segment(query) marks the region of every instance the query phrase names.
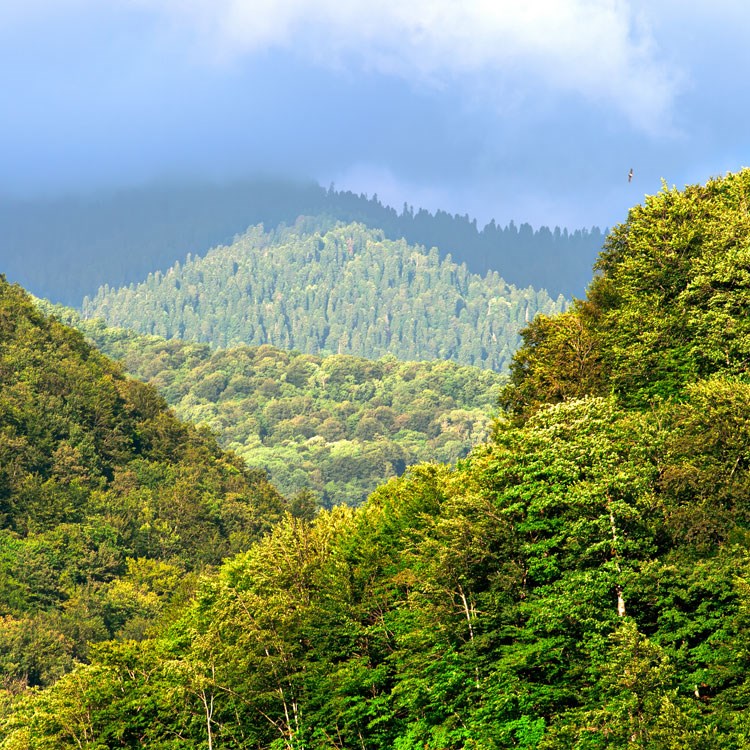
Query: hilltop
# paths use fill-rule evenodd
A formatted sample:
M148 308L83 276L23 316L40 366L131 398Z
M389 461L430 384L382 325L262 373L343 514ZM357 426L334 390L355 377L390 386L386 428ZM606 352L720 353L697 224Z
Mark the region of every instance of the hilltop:
M540 312L551 314L566 308L562 297L553 300L544 290L518 289L493 272L481 277L431 251L386 239L382 233L357 224L320 227L316 221L299 221L294 227L268 232L257 226L228 246L220 246L199 257L189 256L183 264L177 263L165 273L153 273L142 283L118 289L103 287L94 298L83 300L83 317L100 318L111 325L169 338L178 337L221 347L270 344L279 348L313 354L350 354L375 359L390 353L402 360L446 359L501 371L507 364L518 343L518 331Z
M515 412L528 413L541 404L583 396L615 393L623 403L644 407L658 399L679 398L690 384L715 375L747 377L750 360L750 223L747 207L750 171L745 171L681 190L666 189L630 210L627 222L613 229L595 266L597 271L584 300L579 300L562 316L536 318L523 334L524 343L511 368L513 386L505 393L505 402Z

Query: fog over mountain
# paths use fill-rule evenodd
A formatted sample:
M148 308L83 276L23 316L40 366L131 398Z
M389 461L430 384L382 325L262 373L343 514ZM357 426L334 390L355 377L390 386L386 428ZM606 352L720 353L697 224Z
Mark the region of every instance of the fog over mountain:
M363 0L295 0L286 3L195 0L187 4L158 0L114 0L105 4L88 0L9 0L0 10L0 195L55 196L137 186L153 180L233 180L259 174L303 178L373 196L400 210L403 203L495 222L568 227L608 227L624 220L628 207L659 191L661 180L679 186L742 167L748 150L746 76L750 51L744 39L750 10L737 0L711 4L547 0L528 4L422 0L406 5L386 0L374 8Z

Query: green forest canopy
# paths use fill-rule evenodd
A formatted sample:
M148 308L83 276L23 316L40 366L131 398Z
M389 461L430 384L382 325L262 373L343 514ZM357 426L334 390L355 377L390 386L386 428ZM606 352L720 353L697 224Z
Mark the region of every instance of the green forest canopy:
M182 419L211 427L221 444L243 457L249 466L267 469L271 480L287 497L308 489L326 506L342 503L358 505L381 483L403 472L406 466L424 461L453 462L466 456L470 449L487 438L504 375L446 361L400 362L392 356L373 361L348 355L321 356L282 351L269 345L213 350L206 344L164 339L106 327L101 321L83 321L73 310L41 303L42 307L83 332L101 351L122 362L128 373L155 386Z
M266 537L204 578L194 599L144 639L121 638L97 647L89 660L45 690L8 696L0 728L3 750L87 747L232 748L522 748L588 750L604 748L742 750L750 740L750 504L750 391L742 328L747 319L749 170L681 191L665 189L632 211L606 247L587 298L569 312L531 325L513 368L513 382L504 396L512 419L499 419L492 439L454 466L423 465L382 487L360 509L337 507L308 521L287 516Z
M168 338L182 338L222 347L269 344L310 354L352 354L375 360L389 353L403 360L445 359L501 371L506 368L519 341L517 332L539 313L553 314L566 308L564 298L551 299L544 290L521 289L508 285L494 272L481 277L431 251L409 246L403 241L387 241L382 233L353 223L320 230L316 220L299 221L293 228L264 232L261 226L253 228L229 246L215 248L202 257L190 257L163 273L150 274L141 284L115 289L104 286L95 297L83 300L83 317L104 319L108 324Z

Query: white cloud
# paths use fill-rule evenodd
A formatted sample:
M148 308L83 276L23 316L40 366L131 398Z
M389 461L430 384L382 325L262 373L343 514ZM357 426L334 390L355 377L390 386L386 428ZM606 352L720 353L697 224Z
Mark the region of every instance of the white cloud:
M664 60L636 6L645 0L412 0L109 0L109 8L155 15L162 30L182 36L187 30L190 42L181 44L182 49L192 46L196 59L228 63L268 48L290 49L315 64L373 70L437 87L456 79L469 85L478 81L512 99L531 85L567 95L579 95L623 114L630 123L643 130L656 129L668 124L678 78ZM100 0L11 0L0 13L0 29L24 17L41 17L45 8L57 15L67 9L80 15L105 12Z
M173 24L188 25L201 41L201 54L209 53L222 60L230 60L270 47L292 48L318 64L359 67L436 85L458 78L496 80L498 89L521 89L533 80L564 94L578 95L613 108L640 129L657 129L667 124L678 81L674 71L663 61L643 19L628 0L442 0L234 0L124 0L134 5L166 14Z

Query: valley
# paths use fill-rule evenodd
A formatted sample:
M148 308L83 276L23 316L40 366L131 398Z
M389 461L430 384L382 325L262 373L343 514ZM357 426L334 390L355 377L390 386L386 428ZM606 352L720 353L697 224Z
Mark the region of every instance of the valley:
M1 464L0 749L85 747L370 748L696 748L740 750L746 746L750 556L750 396L747 325L750 169L680 190L666 188L634 208L607 238L585 298L525 319L507 373L432 359L417 362L236 344L217 321L205 326L205 341L153 337L157 324L174 337L171 314L200 309L198 279L214 285L204 305L233 283L242 259L218 249L197 260L135 286L100 292L97 310L141 312L150 333L134 333L31 298L18 286L0 282ZM296 451L322 472L328 457L305 452L306 440L320 446L361 441L364 464L372 446L401 438L430 452L456 451L443 462L415 453L416 465L388 453L392 477L359 502L366 483L348 486L358 459L352 452L341 465L344 493L321 500L304 488L286 497L235 453L221 448L210 431L180 421L153 387L125 376L123 368L158 385L184 416L215 428L222 441L243 452L242 433L258 440L290 468ZM326 248L345 261L379 243L366 229L343 225L300 242L309 264ZM256 249L277 247L258 229L244 242ZM468 278L435 257L425 263L440 280L442 268ZM187 295L170 307L159 294L168 289Z
M350 355L310 355L282 350L268 345L213 350L209 345L177 339L169 340L105 326L101 320L84 320L73 310L39 302L41 308L81 331L99 350L122 363L129 374L156 387L180 418L211 429L221 444L239 454L250 467L267 470L272 483L289 497L308 490L325 507L341 503L359 506L380 483L403 473L407 466L422 462L450 463L466 456L472 447L487 437L505 374L446 361L401 362L391 355L376 361Z

